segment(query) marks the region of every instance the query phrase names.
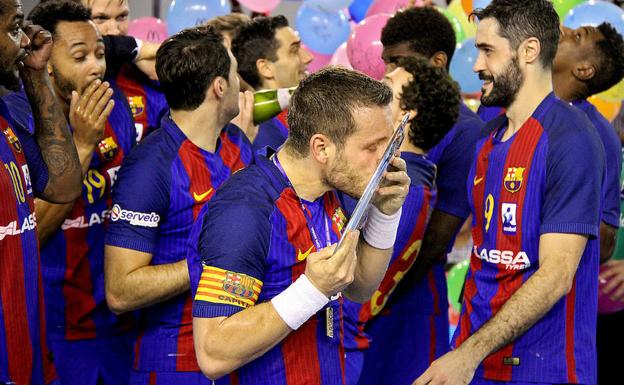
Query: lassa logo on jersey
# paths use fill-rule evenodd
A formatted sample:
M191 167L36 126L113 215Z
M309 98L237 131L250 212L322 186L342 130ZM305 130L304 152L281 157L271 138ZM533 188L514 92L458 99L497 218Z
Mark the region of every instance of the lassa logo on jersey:
M7 236L11 236L20 235L25 232L34 230L36 227L36 218L34 212L24 219L23 223L18 228L18 221L13 221L5 226L0 226L0 241L4 239Z
M523 270L529 268L531 265L530 261L527 255L524 251L520 251L517 253L512 252L514 251L491 249L490 250L483 248L479 253L477 246L474 246L473 251L475 256L487 262L497 264L505 265L505 270Z
M86 228L92 226L96 224L102 224L110 215L111 211L107 209L101 212L101 214L96 213L92 213L89 217L85 216L81 216L73 219L69 218L65 219L61 227L63 231L72 228Z
M117 203L111 208L111 220L116 221L121 220L129 222L131 225L147 227L157 227L160 220L160 216L154 212L149 213L145 213L137 212L129 210L122 209Z

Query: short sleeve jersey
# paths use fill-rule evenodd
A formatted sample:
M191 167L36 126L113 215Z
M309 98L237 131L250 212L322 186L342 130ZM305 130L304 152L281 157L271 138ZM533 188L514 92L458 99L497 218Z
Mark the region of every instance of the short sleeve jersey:
M267 146L273 149L278 149L286 140L289 132L287 118L288 110L281 111L281 113L269 120L260 124L258 129L258 133L253 143L254 148L256 151L261 150Z

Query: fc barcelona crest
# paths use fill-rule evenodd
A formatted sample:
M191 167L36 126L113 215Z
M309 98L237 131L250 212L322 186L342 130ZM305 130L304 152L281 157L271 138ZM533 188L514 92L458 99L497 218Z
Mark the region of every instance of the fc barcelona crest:
M347 222L346 217L340 207L337 207L332 217L332 222L334 222L335 223L337 227L339 232L342 233L342 230L346 222Z
M109 160L113 158L116 154L118 150L118 146L112 137L109 136L101 141L98 145L99 151L103 158Z
M21 145L18 139L13 131L11 127L8 127L3 130L3 132L6 137L8 141L14 148L18 153L21 152Z
M131 109L132 113L135 118L143 114L145 109L144 100L142 96L129 96L128 99L129 105Z
M523 180L523 174L526 168L520 167L509 167L506 174L504 181L504 186L506 190L512 193L518 192L521 189Z
M245 298L252 298L254 294L254 279L246 275L228 271L226 271L226 275L223 284L223 290L234 295L235 296Z

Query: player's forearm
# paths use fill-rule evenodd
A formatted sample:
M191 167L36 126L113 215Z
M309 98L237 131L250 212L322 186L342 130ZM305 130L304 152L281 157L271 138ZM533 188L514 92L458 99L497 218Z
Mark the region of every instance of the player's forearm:
M199 365L203 373L211 379L217 379L233 371L263 355L286 337L292 331L278 314L270 301L246 309L229 317L220 319L210 319L194 318L193 329L196 352Z
M186 259L175 263L158 265L148 265L140 267L124 275L112 273L112 269L108 266L105 273L106 287L106 296L109 308L115 313L119 314L144 308L162 302L186 292L190 289L188 270Z
M510 343L523 334L549 311L569 290L573 276L557 270L557 266L542 266L515 292L503 306L498 313L462 344L460 348L467 348L479 362L483 361L487 356Z
M363 303L368 301L379 286L387 270L393 249L380 250L368 245L361 236L357 250L358 260L353 281L344 292L347 297L354 302Z
M605 223L606 222L600 222L600 261L605 262L610 259L613 254L615 248L617 233L617 229L614 227Z
M46 200L58 203L67 203L72 201L80 195L82 177L79 159L65 117L53 91L49 77L45 71L39 71L23 69L22 78L26 94L29 100L33 114L35 129L35 136L41 151L42 157L48 169L48 182L42 196Z
M66 204L55 204L39 199L35 199L35 211L37 222L38 238L41 246L45 245L50 237L59 229L72 210L74 202Z

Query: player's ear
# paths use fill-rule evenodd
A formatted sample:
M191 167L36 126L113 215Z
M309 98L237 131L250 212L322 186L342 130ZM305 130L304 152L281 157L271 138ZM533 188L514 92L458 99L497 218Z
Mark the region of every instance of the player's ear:
M448 62L448 58L445 52L439 51L430 56L429 63L436 67L441 68L446 68Z
M541 43L536 37L530 37L524 41L519 48L519 56L522 62L529 64L534 63L538 60L541 50Z
M309 146L310 144L310 153L312 157L322 164L327 164L329 158L333 155L335 146L333 144L326 135L322 134L314 134L310 139Z
M214 92L218 99L222 98L224 96L228 86L227 81L227 80L220 76L218 76L213 80L212 84L212 88Z
M573 69L572 73L578 80L583 81L587 81L591 79L595 76L596 72L596 68L592 63L587 60L584 60L577 64Z
M269 60L262 58L261 58L256 61L256 65L257 71L260 76L265 79L272 79L275 77L274 68Z

